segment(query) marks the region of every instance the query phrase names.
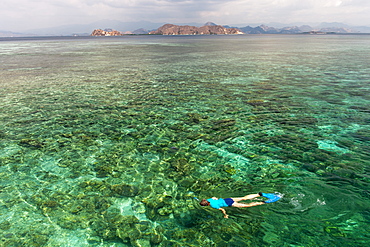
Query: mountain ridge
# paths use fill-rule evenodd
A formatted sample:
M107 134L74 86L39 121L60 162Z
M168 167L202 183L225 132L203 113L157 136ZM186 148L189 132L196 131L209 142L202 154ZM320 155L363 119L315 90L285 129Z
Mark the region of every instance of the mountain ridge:
M260 25L256 27L247 26L240 28L235 27L225 26L218 25L212 22L206 22L203 26L199 27L187 25L166 24L153 31L147 31L141 30L141 32L136 32L138 34L166 35L206 35L217 34L221 35L228 34L298 34L307 33L314 34L337 33L355 33L357 32L349 28L345 25L342 25L342 27L325 27L320 29L316 29L312 27L307 25L297 26L292 26L280 28L271 27L264 25ZM95 29L90 36L120 36L126 34L134 34L135 32L128 32L124 33L109 29L103 30L99 29Z
M123 33L130 34L137 34L133 31L141 29L139 34L149 33L150 31L157 30L158 28L167 23L156 23L147 21L125 22L114 20L101 20L92 23L86 24L65 25L49 28L44 28L27 30L14 32L10 31L0 31L0 37L39 36L71 36L75 35L82 36L86 36L90 35L92 30L99 29L111 29L118 30ZM247 27L254 28L265 26L276 29L275 31L270 31L273 33L279 32L284 28L296 26L296 27L300 27L304 26L308 27L312 27L312 30L302 29L300 30L305 32L312 31L319 31L323 28L343 28L350 29L355 33L370 33L370 27L364 26L351 26L343 23L327 22L308 25L303 23L297 24L285 24L281 23L261 24L253 24L223 25L221 26L228 28L237 28L242 29ZM204 24L196 23L176 23L176 25L202 26ZM213 26L218 24L211 22L205 24ZM259 33L256 30L255 33Z
M157 30L149 32L149 34L173 35L200 35L221 34L244 34L237 28L229 28L209 22L206 23L206 24L200 27L186 25L182 25L166 24L157 29Z

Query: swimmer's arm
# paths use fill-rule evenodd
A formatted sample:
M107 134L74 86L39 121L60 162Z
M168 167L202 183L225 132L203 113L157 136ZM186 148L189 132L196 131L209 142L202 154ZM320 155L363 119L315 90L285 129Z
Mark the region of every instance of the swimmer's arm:
M219 210L221 210L224 215L224 218L228 218L228 215L226 214L226 210L222 208L219 208Z
M210 199L217 200L219 199L217 197L213 197Z

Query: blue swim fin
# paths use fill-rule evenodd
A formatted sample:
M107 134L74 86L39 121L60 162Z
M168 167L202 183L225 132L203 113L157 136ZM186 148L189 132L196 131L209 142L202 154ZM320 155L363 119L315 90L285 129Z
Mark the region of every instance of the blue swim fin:
M264 197L268 198L268 200L264 202L266 203L270 203L278 201L281 197L279 194L269 193L262 193L260 192L259 194Z

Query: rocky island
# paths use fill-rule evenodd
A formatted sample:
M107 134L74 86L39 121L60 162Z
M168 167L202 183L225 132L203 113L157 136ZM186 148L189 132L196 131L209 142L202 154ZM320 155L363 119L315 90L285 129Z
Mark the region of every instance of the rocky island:
M220 25L206 25L201 27L191 26L187 26L189 25L182 26L171 24L166 24L154 31L149 32L149 34L166 35L204 35L219 34L217 35L226 34L243 34L243 33L240 29L236 28L227 28Z
M322 28L317 27L315 28L307 25L297 26L289 26L281 28L270 27L265 25L262 25L255 27L248 26L244 27L234 27L218 25L212 22L208 22L201 27L188 25L184 25L166 24L160 27L156 30L149 31L143 28L132 31L127 31L123 32L110 29L95 29L91 34L91 36L111 36L134 35L152 34L153 35L219 35L242 34L324 34L347 33L355 33L356 31L346 28L342 27Z
M95 29L91 34L91 36L121 36L125 34L123 33L122 32L110 29L104 29L106 30L99 29Z

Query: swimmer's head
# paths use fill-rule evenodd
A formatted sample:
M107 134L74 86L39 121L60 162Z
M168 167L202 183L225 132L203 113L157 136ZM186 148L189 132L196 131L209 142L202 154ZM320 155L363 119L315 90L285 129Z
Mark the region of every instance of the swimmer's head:
M202 199L199 204L202 206L209 206L210 204L210 202L205 199Z

